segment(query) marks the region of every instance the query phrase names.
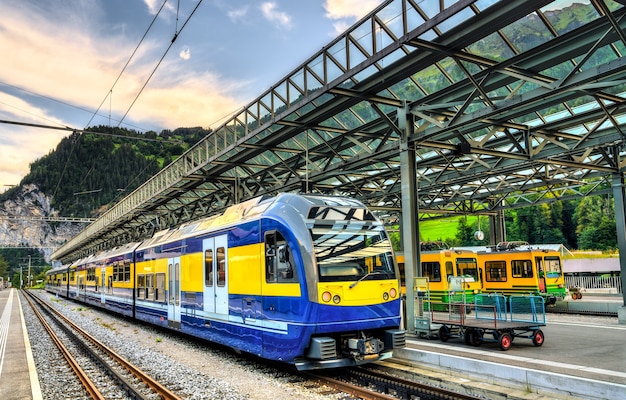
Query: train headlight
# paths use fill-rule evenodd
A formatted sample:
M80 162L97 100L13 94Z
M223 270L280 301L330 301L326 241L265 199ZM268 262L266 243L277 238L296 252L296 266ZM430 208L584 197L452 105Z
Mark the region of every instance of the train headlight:
M341 300L340 296L338 295L334 295L333 297L333 301L335 304L339 304Z
M384 292L383 295L383 300L386 301L389 299L389 294L386 292Z
M479 290L478 289L474 289L473 292L474 294L478 294L479 292Z
M391 298L395 298L397 296L397 292L395 288L391 288L389 293L390 293Z
M558 288L562 288L565 286L562 284L558 284Z
M331 296L332 297L330 292L324 292L322 295L322 300L325 302L329 302L331 300Z

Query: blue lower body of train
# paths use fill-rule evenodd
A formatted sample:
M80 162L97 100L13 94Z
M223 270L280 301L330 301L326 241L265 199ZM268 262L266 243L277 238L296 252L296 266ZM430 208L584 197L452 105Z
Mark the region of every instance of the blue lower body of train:
M394 348L405 347L404 331L400 330L400 300L367 306L332 306L309 302L302 298L292 299L273 297L229 295L228 314L219 314L202 309L202 292L187 296L183 293L178 315L172 319L172 308L166 303L167 293L161 293L162 301L154 301L135 298L132 289L115 288L109 293L106 288L81 290L65 286L51 286L46 288L49 292L158 326L171 329L267 359L293 364L300 370L341 367L362 364L391 357ZM263 307L269 303L273 307Z

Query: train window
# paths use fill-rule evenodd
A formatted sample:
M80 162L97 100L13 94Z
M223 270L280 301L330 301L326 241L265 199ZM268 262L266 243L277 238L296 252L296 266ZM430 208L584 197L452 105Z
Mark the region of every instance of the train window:
M145 291L145 276L144 274L141 274L137 275L137 297L142 300L145 296L144 297Z
M266 273L266 282L272 283L299 282L294 267L295 263L292 252L284 237L277 231L267 232L265 237Z
M446 261L445 266L446 264L446 276L452 276L454 273L453 267L453 263L450 261Z
M503 261L486 261L485 264L486 277L486 281L493 282L503 281L507 281L506 263Z
M157 273L155 277L156 279L156 283L154 296L154 300L163 302L165 299L165 274L163 273Z
M558 277L562 275L561 262L559 256L546 256L544 259L544 266L545 272L547 277Z
M130 282L131 279L130 278L131 273L130 272L131 268L129 259L124 262L124 281L126 282Z
M208 248L205 252L205 286L209 287L213 286L213 250Z
M113 267L113 281L115 281L115 282L123 280L123 271L122 267L119 263L115 263Z
M441 282L441 277L440 266L439 262L422 262L422 276L428 277L431 282Z
M468 275L473 277L475 281L478 281L478 274L477 263L475 258L457 258L457 276Z
M88 269L87 270L87 275L86 280L89 281L95 281L95 268L90 268Z
M217 287L224 287L226 279L226 269L225 248L223 247L218 247L216 250L217 274Z
M146 282L145 280L146 288L146 298L150 300L154 300L154 274L146 274Z
M529 278L533 277L533 273L532 264L531 260L512 260L512 276L515 278Z

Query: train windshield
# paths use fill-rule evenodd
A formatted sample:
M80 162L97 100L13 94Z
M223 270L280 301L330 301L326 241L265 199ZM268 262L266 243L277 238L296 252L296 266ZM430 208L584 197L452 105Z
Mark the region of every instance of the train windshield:
M335 207L322 213L317 206L309 215L313 214L317 218L309 220L309 227L313 243L320 281L325 282L353 280L368 280L395 279L396 276L390 241L382 225L372 217L368 210L360 209ZM344 217L340 221L338 217Z
M560 277L562 273L561 267L560 258L556 256L547 256L544 258L545 270L546 276L551 278L556 277Z

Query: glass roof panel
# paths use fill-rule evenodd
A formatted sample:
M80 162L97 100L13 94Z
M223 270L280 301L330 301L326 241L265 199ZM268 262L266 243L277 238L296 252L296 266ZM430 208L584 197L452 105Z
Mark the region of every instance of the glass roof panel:
M543 44L554 38L554 36L549 30L539 16L534 12L527 16L510 24L502 30L505 36L513 43L519 52L525 52Z
M502 38L498 31L491 34L467 47L467 49L470 53L478 55L485 58L500 62L507 60L515 56L515 52L511 48Z
M589 0L577 0L573 3L572 0L556 0L541 9L543 14L558 34L562 35L575 29L586 23L595 20L601 16L594 7L590 4Z

